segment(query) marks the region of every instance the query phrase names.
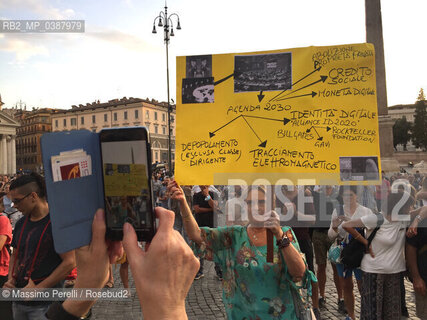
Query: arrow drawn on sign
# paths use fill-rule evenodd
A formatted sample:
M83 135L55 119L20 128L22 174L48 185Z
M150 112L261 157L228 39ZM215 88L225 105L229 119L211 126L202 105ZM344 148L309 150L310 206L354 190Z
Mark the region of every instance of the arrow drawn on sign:
M327 132L331 130L332 129L328 126L324 127L320 126L312 126L306 130L307 133L311 132L311 129L313 129L316 133L318 136L317 140L322 141L323 139L323 137L321 137L316 129L316 127L319 128L326 128L326 130Z
M285 98L276 100L279 101L281 101L290 99L295 98L306 96L311 96L313 97L317 95L317 93L313 91L311 92L313 93L306 94L295 96Z
M300 82L311 75L315 72L316 72L320 71L321 67L320 65L319 67L314 70L303 77L294 83L292 84L292 88L293 87ZM275 96L271 99L268 101L270 102L274 100L288 90L290 89L286 89L284 90Z
M246 118L255 118L267 120L276 121L283 123L284 126L292 120L286 118L280 119L270 118L257 116L247 115L239 115L217 129L211 132L209 132L209 137L211 138L216 135L216 131L217 132L239 118L242 117L246 123L261 143L258 145L261 147L265 147L267 143L267 140L263 141L262 140L255 131Z
M264 92L261 90L258 96L259 103L260 102L261 102L265 96L266 95L261 94Z
M215 86L225 81L234 76L234 72L233 74L231 74L222 79L218 80L219 81L214 82L214 86Z
M242 116L242 117L252 131L261 143L260 142L259 147L265 147L267 143L267 140L263 141L261 139L257 134L255 131L246 119L245 116Z
M291 120L286 118L280 119L269 118L256 116L246 115L244 115L244 117L255 118L263 119L267 120L271 120L276 121L283 122L284 126L285 125L291 121Z
M209 133L210 138L211 138L216 135L214 134L221 129L225 127L237 119L243 116L241 115L238 116L222 126L214 131L210 132Z
M329 76L320 76L320 79L307 85L296 90L285 95L284 97L288 96L296 92L308 87L316 84L320 82L322 82L324 83L328 77ZM286 99L283 98L281 99L277 99L277 101L281 101Z

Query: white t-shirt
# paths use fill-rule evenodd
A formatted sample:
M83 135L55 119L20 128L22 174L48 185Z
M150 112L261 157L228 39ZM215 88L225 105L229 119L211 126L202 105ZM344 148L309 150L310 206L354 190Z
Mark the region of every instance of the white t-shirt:
M384 274L392 274L401 272L406 270L404 251L406 227L408 226L408 222L402 221L394 221L390 222L384 217L384 221L377 232L371 244L373 252L375 256L374 258L369 254L365 254L361 263L361 268L364 272ZM367 230L367 238L377 226L378 219L376 215L369 215L361 218L362 223L366 226Z
M369 215L375 216L372 211L372 210L359 204L358 205L353 215L348 214L346 209L348 208L345 204L344 206L344 210L345 216L347 216L351 220L355 220L360 219L364 216ZM337 215L336 209L335 208L332 214L330 227L328 231L328 235L331 240L334 240L338 235L341 239L345 239L345 242L347 242L348 234L342 227L342 225L338 225L338 233L333 230L332 226L332 222Z

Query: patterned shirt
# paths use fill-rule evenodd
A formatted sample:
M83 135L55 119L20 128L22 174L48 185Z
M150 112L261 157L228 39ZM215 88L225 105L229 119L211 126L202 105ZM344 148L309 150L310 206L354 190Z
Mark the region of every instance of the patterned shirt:
M282 255L274 242L274 263L266 262L267 246L255 246L249 241L247 227L239 226L231 227L207 228L201 228L201 234L203 241L201 245L193 244L193 249L196 255L215 262L219 264L223 272L223 299L228 319L239 320L278 319L297 319L290 288L292 278L288 271ZM292 230L288 227L281 228L292 239L292 245L300 252L299 246ZM307 270L305 277L307 288L311 294L311 281L317 281L313 274Z

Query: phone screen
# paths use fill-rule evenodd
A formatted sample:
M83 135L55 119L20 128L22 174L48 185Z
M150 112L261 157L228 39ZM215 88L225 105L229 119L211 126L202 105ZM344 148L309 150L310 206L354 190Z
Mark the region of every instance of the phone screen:
M112 239L122 238L122 230L125 222L131 223L137 232L139 240L150 240L154 231L153 210L152 203L149 152L148 143L143 134L130 130L143 130L139 128L132 129L118 129L106 130L101 133L101 150L102 156L104 189L107 231ZM127 140L122 141L122 138Z

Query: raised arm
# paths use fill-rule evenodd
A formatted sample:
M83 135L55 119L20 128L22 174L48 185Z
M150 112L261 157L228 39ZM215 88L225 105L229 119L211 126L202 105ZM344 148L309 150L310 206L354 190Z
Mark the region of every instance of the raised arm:
M171 198L176 200L179 202L180 210L185 230L190 240L195 241L198 245L202 243L201 231L195 219L192 214L191 209L190 209L186 200L185 195L182 189L175 180L171 180L168 185L168 192Z
M335 208L332 214L330 227L328 231L328 236L331 240L335 240L339 235L341 238L345 238L346 232L342 227L342 222L348 220L348 219L349 218L344 215L339 215L338 217L337 212Z

